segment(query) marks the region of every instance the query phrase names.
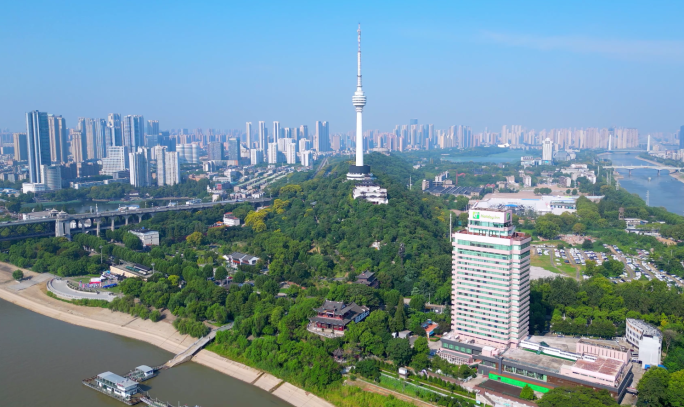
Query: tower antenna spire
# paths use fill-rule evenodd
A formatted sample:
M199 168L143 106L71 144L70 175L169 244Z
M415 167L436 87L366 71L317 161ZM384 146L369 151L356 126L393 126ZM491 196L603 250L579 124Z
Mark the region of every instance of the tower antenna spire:
M358 37L358 51L357 62L358 66L357 73L357 88L361 89L362 85L361 66L361 31L360 24L359 22L357 31Z

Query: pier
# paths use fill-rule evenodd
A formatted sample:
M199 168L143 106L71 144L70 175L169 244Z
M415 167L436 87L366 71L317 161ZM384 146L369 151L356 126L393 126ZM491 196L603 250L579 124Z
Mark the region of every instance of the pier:
M198 352L212 340L214 339L218 331L226 330L232 328L233 322L223 326L216 330L212 330L207 336L200 338L191 345L184 351L178 354L172 359L167 362L164 366L167 368L171 368L178 365L188 361Z
M212 330L207 336L199 338L186 349L174 356L171 360L160 366L152 367L145 365L138 366L122 377L110 372L105 372L87 379L83 380L83 384L89 387L124 403L128 405L133 405L143 402L148 405L154 407L173 407L172 405L152 398L148 395L143 395L140 391L138 384L153 378L157 376L161 370L169 369L188 361L198 352L211 341L215 338L218 331L232 329L233 323L229 323L217 329Z

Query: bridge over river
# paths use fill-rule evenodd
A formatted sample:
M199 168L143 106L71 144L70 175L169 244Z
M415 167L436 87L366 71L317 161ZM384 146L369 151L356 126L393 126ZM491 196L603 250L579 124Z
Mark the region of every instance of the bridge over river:
M98 236L100 237L101 225L109 221L111 230L122 224L127 226L131 217L137 217L140 223L145 216L151 217L158 213L173 211L194 211L213 207L219 205L232 204L246 202L256 207L264 206L270 202L272 198L260 198L256 199L231 200L203 203L145 208L130 209L111 211L70 214L54 210L50 212L48 216L5 222L0 222L0 241L21 239L33 237L49 236L53 234L58 237L66 237L71 239L72 231L72 224L76 224L74 231L77 232L80 224L80 232L84 233L92 228L86 227L87 223L94 224Z
M612 166L606 166L602 168L621 169L626 169L629 171L629 175L631 175L632 170L643 169L654 169L658 171L658 177L661 171L676 172L681 172L684 168L684 167L677 167L661 165L616 165Z

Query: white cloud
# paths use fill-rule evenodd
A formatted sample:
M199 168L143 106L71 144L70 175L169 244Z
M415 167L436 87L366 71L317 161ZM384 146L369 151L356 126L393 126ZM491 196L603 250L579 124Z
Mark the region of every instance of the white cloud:
M639 40L605 39L576 36L550 36L546 37L485 31L482 36L488 41L514 47L520 47L534 49L542 51L565 51L579 53L590 53L626 59L662 59L684 61L684 41L661 41Z

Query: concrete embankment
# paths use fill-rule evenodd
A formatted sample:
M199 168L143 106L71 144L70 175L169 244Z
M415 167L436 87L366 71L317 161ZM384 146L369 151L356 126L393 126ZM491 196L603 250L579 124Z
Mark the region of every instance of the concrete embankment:
M182 352L194 342L195 338L179 334L171 324L173 316L156 323L134 317L130 315L101 308L79 306L54 299L46 296L46 281L17 290L18 283L12 279L11 274L17 267L0 261L0 298L14 304L49 317L75 325L99 330L143 341L175 354ZM334 407L333 405L318 397L264 372L224 358L212 352L201 350L192 360L198 363L235 378L255 385L271 393L296 407ZM29 270L23 269L25 276L32 278L40 276Z

